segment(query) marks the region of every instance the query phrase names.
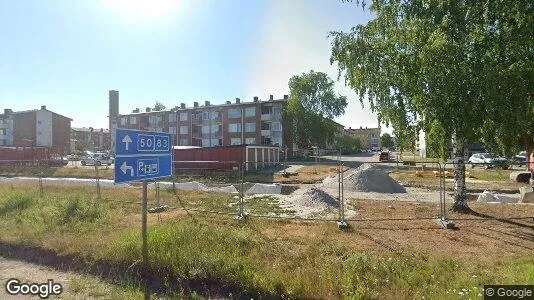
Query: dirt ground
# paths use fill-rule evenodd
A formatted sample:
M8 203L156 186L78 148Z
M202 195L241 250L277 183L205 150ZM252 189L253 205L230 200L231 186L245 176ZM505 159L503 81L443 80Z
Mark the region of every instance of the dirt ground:
M46 283L48 279L52 279L56 283L62 284L63 289L62 295L57 296L50 296L50 299L55 299L59 298L68 299L87 299L91 298L89 290L87 294L81 293L73 293L69 287L73 280L83 280L83 275L60 271L30 263L5 258L0 256L0 281L1 285L0 292L0 299L12 299L16 300L25 299L41 299L37 296L20 295L14 296L10 295L6 292L5 285L8 279L15 278L25 283Z
M342 232L336 229L328 229L313 222L292 222L275 229L266 229L264 234L275 239L293 238L304 242L314 239L322 238L338 242L356 251L367 251L391 253L409 251L413 251L431 256L452 257L468 260L472 259L494 261L498 261L514 257L532 257L534 252L534 219L510 220L491 220L483 216L476 216L451 213L447 207L448 216L458 228L457 230L445 229L437 225L434 220L378 221L376 219L395 218L431 218L437 216L439 209L438 205L430 203L388 202L373 200L354 200L350 202L356 210L356 219L366 219L375 221L348 221L350 227L348 231ZM494 217L534 217L534 205L516 204L498 204L470 203L471 208L478 213ZM330 224L328 228L335 228Z

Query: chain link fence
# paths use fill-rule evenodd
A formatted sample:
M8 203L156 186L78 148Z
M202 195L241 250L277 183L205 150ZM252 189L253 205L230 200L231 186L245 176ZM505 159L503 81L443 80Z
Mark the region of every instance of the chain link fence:
M149 200L150 212L160 214L166 211L179 210L189 213L209 213L233 216L238 219L259 218L337 222L341 227L351 222L407 221L414 220L451 220L474 219L470 216L451 216L454 188L454 164L436 161L422 160L399 161L395 156L381 162L374 156L365 162L340 156L339 150L311 149L306 159L280 162L258 161L174 161L174 176L152 182ZM41 197L46 194L47 186L58 185L90 185L97 199L112 202L116 201L108 190L117 188L140 189L140 184L113 184L114 168L106 166L80 166L72 162L65 166L58 166L48 161L0 161L1 182L14 182L37 185ZM475 203L483 197L484 191L499 186L476 178L491 170L467 169L466 189L469 203ZM533 216L512 215L506 206L494 205L484 219L529 219ZM517 193L509 194L519 186L509 181L507 191L497 189L496 199L504 203L519 202ZM127 204L139 204L139 199L123 201Z

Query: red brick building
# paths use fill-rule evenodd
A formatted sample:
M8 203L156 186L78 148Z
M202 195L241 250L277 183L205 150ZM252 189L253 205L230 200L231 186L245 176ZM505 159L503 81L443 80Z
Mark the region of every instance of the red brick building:
M97 129L90 127L76 128L72 127L71 130L71 143L74 143L74 149L78 143L89 148L86 150L110 150L111 144L111 137L108 129L102 129L104 128Z
M111 133L116 128L121 128L152 131L168 132L175 136L174 145L207 147L239 145L254 145L277 146L281 148L290 147L289 131L283 116L283 111L288 99L287 94L281 99L274 99L272 94L268 100L261 101L257 96L250 102L243 102L237 97L234 102L228 101L224 104L212 105L208 100L202 105L195 101L193 107L187 107L184 103L169 110L153 111L149 106L143 111L138 108L133 110L131 114L118 114L118 91L110 91L110 117ZM111 145L114 145L113 134L111 134Z
M4 113L0 115L0 146L25 146L46 147L52 149L57 153L68 154L70 147L70 126L72 119L53 112L46 109L46 106L41 106L40 110L33 110L14 112L10 109L4 109Z

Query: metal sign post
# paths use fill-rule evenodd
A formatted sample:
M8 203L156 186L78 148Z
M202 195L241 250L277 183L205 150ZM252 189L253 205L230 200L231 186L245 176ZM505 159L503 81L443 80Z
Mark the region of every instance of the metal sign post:
M142 252L143 270L145 274L148 274L149 266L148 256L147 211L147 188L148 180L153 179L172 176L172 148L173 142L171 134L160 132L152 132L133 130L117 129L115 133L115 152L116 156L115 161L115 183L142 181L143 185L142 200ZM145 280L145 299L149 299L150 296L148 284L148 280Z
M148 258L148 244L147 237L148 239L147 228L147 182L145 179L143 182L143 186L142 215L142 261L144 274L147 275L149 267ZM143 278L145 279L145 299L149 299L150 297L147 278Z

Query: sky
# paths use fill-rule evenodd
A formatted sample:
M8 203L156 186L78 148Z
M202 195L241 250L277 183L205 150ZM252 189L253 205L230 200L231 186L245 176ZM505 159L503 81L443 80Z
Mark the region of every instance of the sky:
M202 103L207 100L214 104L221 104L238 97L249 102L255 95L267 100L271 94L278 99L289 93L288 82L291 77L311 70L326 72L335 82L336 93L347 96L349 104L344 115L335 120L347 127L374 127L378 125L376 115L361 105L355 93L346 87L343 80L337 81L337 67L330 64L331 40L327 37L328 31L348 31L354 25L367 22L372 15L354 4L331 0L226 0L222 1L210 0L199 1L189 0L26 0L20 1L0 0L0 109L27 110L46 105L48 109L72 118L72 127L108 128L108 91L114 89L120 92L119 112L125 114L136 108L152 107L157 100L170 108L184 102L190 107L195 100Z

